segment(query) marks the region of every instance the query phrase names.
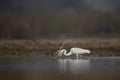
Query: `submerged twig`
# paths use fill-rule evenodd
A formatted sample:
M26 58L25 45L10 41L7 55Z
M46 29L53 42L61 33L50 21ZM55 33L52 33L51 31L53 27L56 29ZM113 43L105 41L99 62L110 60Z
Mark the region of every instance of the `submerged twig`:
M72 40L67 40L67 41L63 41L62 45L61 45L59 50L60 50L64 47L65 43L66 42L70 41Z

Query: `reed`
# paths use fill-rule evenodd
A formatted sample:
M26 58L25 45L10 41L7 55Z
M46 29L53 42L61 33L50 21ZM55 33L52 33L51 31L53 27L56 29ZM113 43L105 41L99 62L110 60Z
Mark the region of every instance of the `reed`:
M60 49L60 45L61 46L63 41L61 40L0 40L0 56L38 56L47 55L54 56L56 52L56 51ZM71 47L79 47L89 49L91 50L91 55L89 56L120 56L120 40L118 39L100 39L102 40L96 39L78 39L80 40L75 40L67 41L63 44L65 45L61 47L63 48L67 48L65 49L70 50Z

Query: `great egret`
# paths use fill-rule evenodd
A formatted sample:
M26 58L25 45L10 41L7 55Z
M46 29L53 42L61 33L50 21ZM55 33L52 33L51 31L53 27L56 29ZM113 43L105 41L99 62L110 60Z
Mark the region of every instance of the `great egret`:
M66 56L72 56L70 55L75 54L78 59L79 55L81 56L83 54L87 54L85 53L90 54L90 50L80 48L74 47L70 49L69 53L68 54L66 49L59 50L58 53L59 58L60 57L64 54Z

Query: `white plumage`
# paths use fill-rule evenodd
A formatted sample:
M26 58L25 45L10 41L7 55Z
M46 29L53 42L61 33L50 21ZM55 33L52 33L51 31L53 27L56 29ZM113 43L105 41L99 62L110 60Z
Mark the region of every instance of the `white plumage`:
M59 50L58 52L58 56L61 56L63 54L66 56L72 56L70 55L75 54L78 59L79 54L81 56L83 54L87 54L85 53L90 54L90 50L79 48L73 47L75 48L71 48L69 52L67 54L67 50L65 49Z

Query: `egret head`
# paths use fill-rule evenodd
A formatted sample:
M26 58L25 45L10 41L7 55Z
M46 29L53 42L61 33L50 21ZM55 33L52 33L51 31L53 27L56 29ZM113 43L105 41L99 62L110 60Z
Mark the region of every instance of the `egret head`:
M62 49L60 52L63 54L66 53L66 49Z
M66 51L66 49L61 49L63 50L58 50L58 57L62 57L63 55Z

